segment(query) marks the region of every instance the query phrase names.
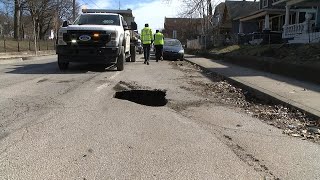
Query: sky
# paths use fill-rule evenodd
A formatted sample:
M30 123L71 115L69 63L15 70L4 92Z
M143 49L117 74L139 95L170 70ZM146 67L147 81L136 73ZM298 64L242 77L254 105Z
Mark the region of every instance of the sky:
M132 9L135 20L138 25L138 29L139 31L143 28L145 23L148 23L150 27L155 31L157 29L162 29L164 24L164 17L176 17L180 11L181 4L181 0L170 0L169 3L164 0L120 0L120 5L121 9L128 9L128 8ZM100 8L115 9L119 9L119 0L78 0L79 5L84 5L88 8Z
M135 16L135 20L138 25L138 29L139 31L143 28L145 23L148 23L150 27L155 31L157 29L162 29L164 25L164 21L165 17L177 17L182 10L183 5L182 4L182 0L120 0L120 9L127 9L129 8L133 10L133 15ZM119 9L119 0L77 0L80 5L84 5L88 8L98 8L115 9ZM211 0L214 6L226 0ZM249 1L254 1L252 0L246 0ZM234 0L232 1L238 1ZM238 0L241 1L243 0Z

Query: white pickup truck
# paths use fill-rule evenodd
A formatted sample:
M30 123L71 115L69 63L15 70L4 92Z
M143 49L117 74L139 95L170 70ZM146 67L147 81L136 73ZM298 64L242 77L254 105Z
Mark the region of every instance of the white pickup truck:
M95 9L82 11L85 12L77 18L73 24L69 24L65 21L59 31L57 40L56 53L58 56L58 65L61 71L68 69L70 62L75 63L102 64L103 66L116 65L118 71L122 71L124 68L124 61L135 61L136 51L135 43L132 43L133 33L137 28L137 24L133 21L132 10L118 10L114 11L102 10L96 10ZM132 16L130 25L128 25L123 15L120 14L130 14L126 17Z

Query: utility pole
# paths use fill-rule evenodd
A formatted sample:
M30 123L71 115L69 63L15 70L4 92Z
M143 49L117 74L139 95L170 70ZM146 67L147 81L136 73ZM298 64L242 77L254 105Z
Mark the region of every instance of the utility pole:
M121 9L121 5L120 0L119 1L119 11Z
M76 0L73 0L73 14L72 21L75 21L76 15Z

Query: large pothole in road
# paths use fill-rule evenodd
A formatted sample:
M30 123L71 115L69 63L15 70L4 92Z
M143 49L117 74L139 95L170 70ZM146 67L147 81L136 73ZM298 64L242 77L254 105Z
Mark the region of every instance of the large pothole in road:
M166 91L162 90L125 90L127 91L122 91L116 92L115 96L114 97L118 99L126 100L137 103L142 105L158 107L159 106L165 106L168 102L168 100L166 98Z

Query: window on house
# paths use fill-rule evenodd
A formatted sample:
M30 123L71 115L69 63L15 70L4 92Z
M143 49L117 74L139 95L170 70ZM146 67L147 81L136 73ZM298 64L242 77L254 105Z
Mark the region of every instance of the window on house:
M268 5L268 0L262 0L262 7L267 7Z
M288 23L292 24L296 24L296 13L292 14L290 16L290 22Z
M316 20L316 13L309 13L312 15L311 20Z
M299 15L299 23L301 23L305 22L305 18L306 12L300 12Z
M279 21L281 17L275 17L277 18L273 18L271 21L271 27L272 31L280 31L281 29L279 25Z

